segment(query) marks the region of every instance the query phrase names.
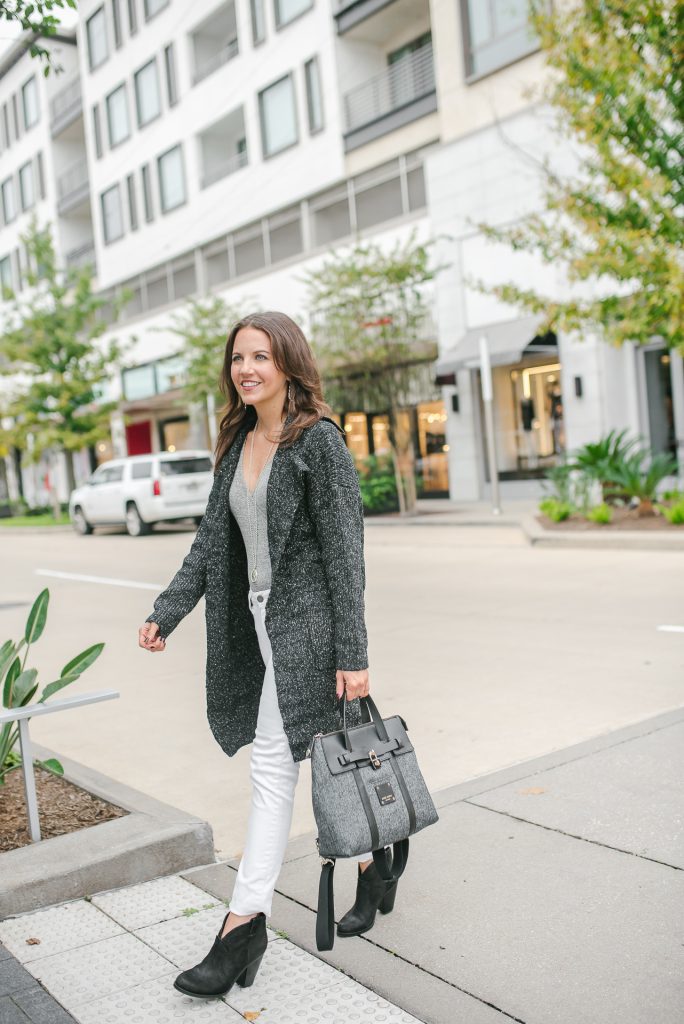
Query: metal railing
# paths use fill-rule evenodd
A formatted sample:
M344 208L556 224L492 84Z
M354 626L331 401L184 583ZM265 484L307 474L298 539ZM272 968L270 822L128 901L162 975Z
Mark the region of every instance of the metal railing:
M89 195L89 177L87 159L83 157L73 164L57 178L58 200L60 212L66 208L73 202L81 199L82 195Z
M64 86L52 99L50 103L50 124L52 135L64 128L81 113L82 107L81 79L77 77Z
M238 40L236 37L214 55L196 66L193 75L193 85L197 84L216 70L221 66L237 55L239 51Z
M65 259L67 267L81 267L89 263L95 266L95 250L94 243L91 241L75 248L66 253Z
M375 121L435 91L434 61L432 44L428 43L397 61L384 71L346 93L343 98L345 115L346 131L350 132Z
M237 171L248 163L248 156L246 150L224 161L208 170L204 171L201 180L201 188L205 188L217 181Z
M86 695L72 697L46 703L37 703L14 709L0 708L0 727L11 722L18 722L23 775L30 837L32 842L40 841L41 837L38 810L33 761L32 745L29 735L28 724L31 717L48 714L80 706L120 697L119 691L108 690Z

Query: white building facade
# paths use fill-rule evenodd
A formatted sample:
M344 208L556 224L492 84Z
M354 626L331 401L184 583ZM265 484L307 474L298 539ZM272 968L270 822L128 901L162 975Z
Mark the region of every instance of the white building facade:
M573 446L624 425L662 447L684 443L684 384L681 361L661 351L612 351L598 339L538 338L535 323L469 288L468 278L503 279L532 272L540 283L549 279L548 269L518 261L484 243L476 222L509 223L539 203L539 181L531 159L555 145L543 110L524 98L522 88L542 77L542 62L525 24L522 0L502 5L488 0L200 0L81 0L76 40L50 43L68 50L68 74L45 80L25 50L0 72L0 128L7 105L9 122L31 75L39 83L37 103L51 113L2 149L2 176L20 197L22 167L42 153L43 185L36 185L38 219L52 223L63 262L93 261L99 294L110 300L124 288L133 296L110 333L129 345L124 368L112 380L108 396L119 401L110 439L79 459L78 476L111 456L207 444L206 410L190 407L183 395L183 360L171 319L194 297L218 293L238 310L281 309L307 326L305 273L333 250L361 239L389 246L408 237L437 238L436 260L449 266L437 277L433 309L441 357L425 367L424 381L406 413L423 472L424 494L472 501L487 491L487 467L474 354L479 334L487 332L495 366L496 431L500 473L511 487L524 486ZM386 449L387 411L378 408L340 416L352 451L357 458ZM0 228L0 268L19 283L18 212ZM45 497L35 472L24 471L20 485L32 504Z

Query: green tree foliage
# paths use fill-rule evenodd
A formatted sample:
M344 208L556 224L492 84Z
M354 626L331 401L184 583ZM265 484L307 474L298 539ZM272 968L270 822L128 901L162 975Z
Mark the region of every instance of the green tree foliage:
M401 512L414 510L416 497L413 441L401 409L414 404L416 390L423 381L427 365L437 357L437 346L428 327L428 303L425 290L440 268L431 268L429 264L429 244L417 243L414 232L408 240L386 251L374 243L358 244L349 251L331 254L321 267L305 275L312 326L311 338L325 385L326 399L338 412L386 410L389 414L389 441L394 463Z
M52 54L37 41L40 37L56 36L60 27L60 20L57 12L66 8L76 10L76 0L33 0L29 3L24 0L0 0L0 24L4 21L18 24L22 30L32 32L36 37L30 48L31 57L38 58L44 62L43 73L47 77L51 70L58 73L64 69L54 64Z
M24 292L18 297L7 289L4 323L0 341L0 374L11 379L3 398L2 414L14 422L9 429L0 430L0 443L20 447L28 461L37 461L44 452L55 450L65 453L70 488L75 487L72 453L110 436L110 412L117 403L101 401L101 392L121 354L119 342L97 343L109 326L97 313L106 303L93 294L91 267L61 269L57 266L50 228L38 229L35 220L22 240L26 245L29 261ZM114 318L127 297L123 294L115 305Z
M559 178L545 165L545 210L507 228L480 227L490 238L509 243L515 250L536 251L544 262L565 267L570 283L589 282L585 297L559 301L512 283L482 288L511 303L544 315L547 327L558 326L569 330L598 326L607 340L616 345L629 341L644 344L659 336L670 347L684 351L683 313L684 281L684 122L684 3L680 0L574 0L570 3L549 4L546 0L531 0L532 20L550 71L543 93L558 115L560 133L581 146L581 168L573 180Z

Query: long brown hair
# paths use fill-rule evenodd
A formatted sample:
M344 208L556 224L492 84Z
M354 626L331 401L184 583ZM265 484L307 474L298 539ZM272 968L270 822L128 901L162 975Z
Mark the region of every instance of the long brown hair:
M233 325L227 339L224 362L220 379L220 390L226 400L222 413L215 453L215 468L216 472L243 424L253 425L256 421L256 409L243 403L232 381L231 370L233 350L236 337L241 328L250 327L263 331L270 339L272 356L276 368L285 373L291 385L291 399L285 399L283 410L287 417L280 438L280 445L286 447L294 442L306 427L313 425L324 415L330 416L332 411L323 398L320 377L311 348L300 327L284 313L273 311L248 314Z

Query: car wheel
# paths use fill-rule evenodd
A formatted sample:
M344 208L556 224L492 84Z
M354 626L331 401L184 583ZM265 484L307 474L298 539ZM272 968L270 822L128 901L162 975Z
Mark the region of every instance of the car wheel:
M135 504L132 503L127 506L126 513L126 528L129 535L135 537L144 535L148 533L150 529L148 524L143 521Z
M93 533L93 528L86 518L81 507L75 507L72 518L72 523L77 533L81 535L89 535Z

